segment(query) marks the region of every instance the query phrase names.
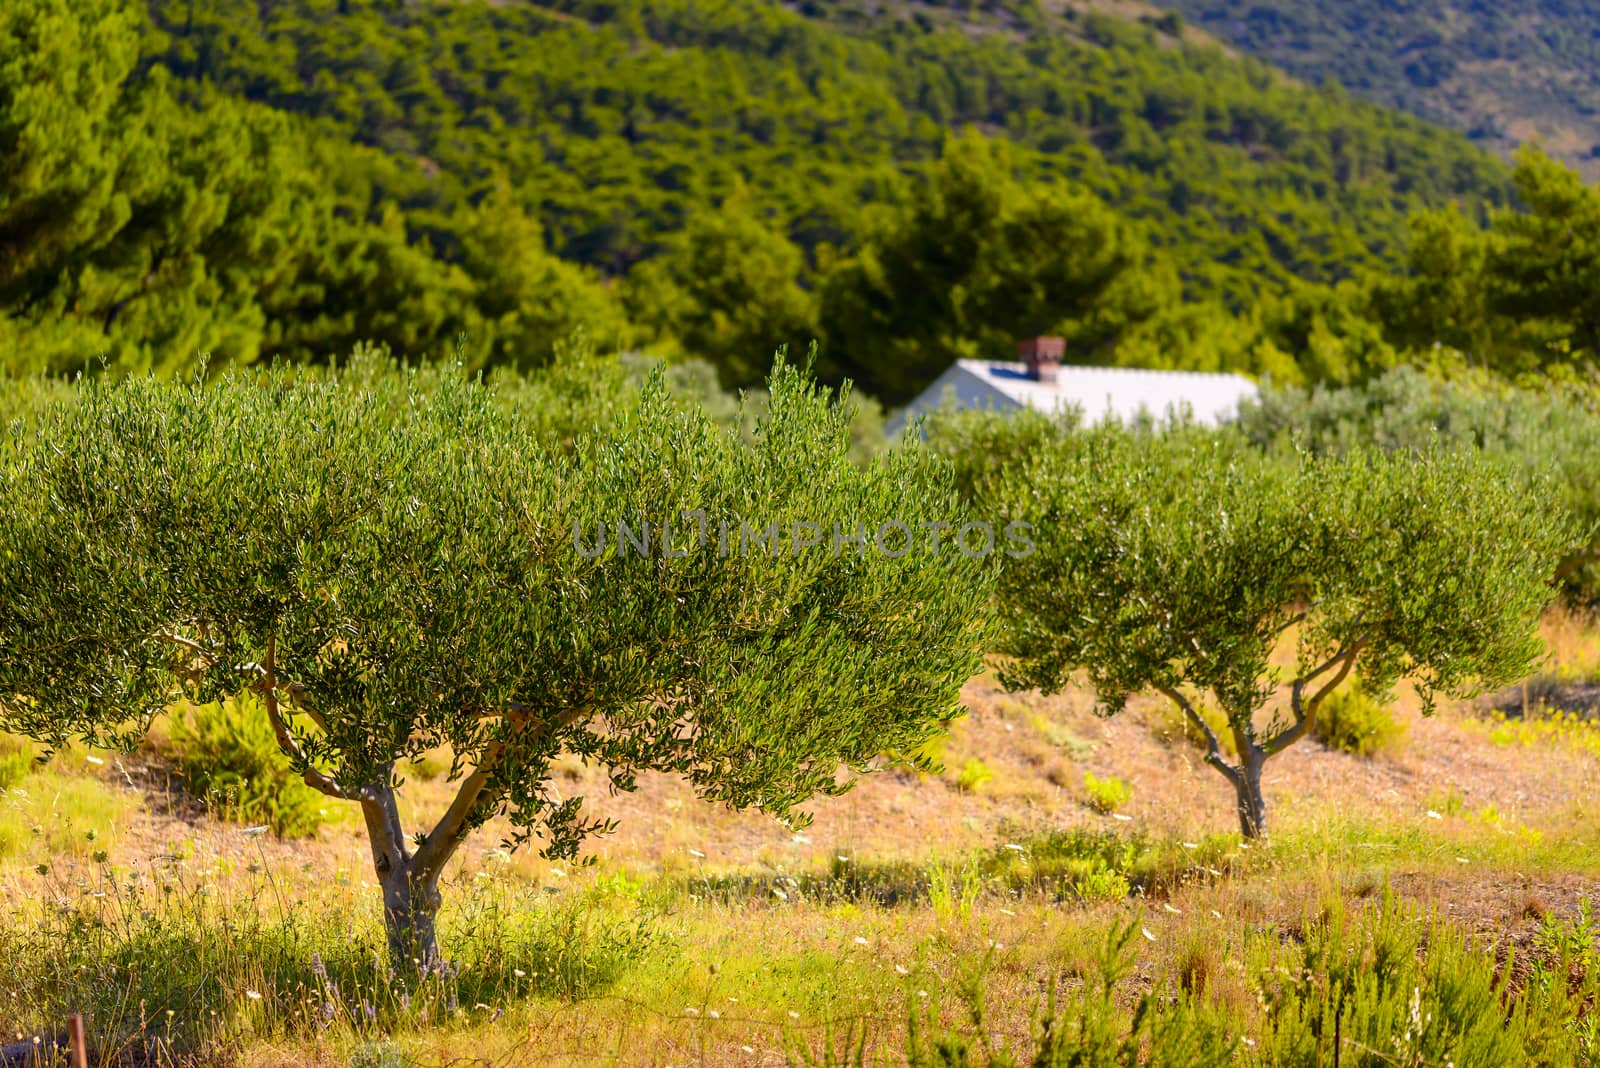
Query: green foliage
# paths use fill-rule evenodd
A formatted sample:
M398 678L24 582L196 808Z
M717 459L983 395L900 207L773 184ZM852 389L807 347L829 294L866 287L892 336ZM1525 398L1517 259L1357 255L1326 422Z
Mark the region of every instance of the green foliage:
M921 543L896 555L833 537L965 518L946 465L925 448L899 448L859 467L852 459L847 408L791 366L778 364L754 439L673 402L659 381L625 404L601 392L593 428L573 435L460 374L357 368L354 384L335 373L226 373L210 384L91 380L78 385L75 403L39 413L36 433L9 435L0 454L0 603L0 723L41 740L130 745L162 709L181 697L201 704L253 690L295 772L328 795L393 806L394 764L446 745L456 754L457 799L412 855L394 816L367 822L392 878L429 888L468 831L499 812L509 816L517 842L539 833L547 856L574 856L587 833L608 825L550 787L552 762L566 752L608 769L614 789L629 790L646 769L683 774L705 799L803 822L801 802L849 788L838 770L871 771L885 752L911 754L955 713L960 685L980 668L991 563ZM651 548L623 547L622 522Z
M964 792L975 792L994 779L994 771L979 758L972 758L967 760L956 776L956 785Z
M1405 727L1396 722L1390 709L1357 687L1346 687L1332 693L1318 705L1309 733L1325 746L1361 757L1371 757L1394 748L1403 736Z
M1016 338L1063 331L1082 318L1109 287L1142 256L1125 224L1090 195L1057 187L1026 187L1015 181L1010 154L974 133L953 141L929 177L900 211L876 216L859 255L830 275L822 298L831 358L869 390L893 402L907 400L957 358L1007 352Z
M1317 455L1336 455L1375 447L1400 453L1422 453L1439 446L1476 449L1527 480L1526 494L1550 494L1585 537L1561 563L1560 577L1570 593L1591 600L1600 589L1595 570L1600 526L1600 485L1594 474L1600 467L1600 424L1587 391L1541 380L1519 389L1481 373L1445 376L1399 367L1363 385L1343 388L1265 388L1258 402L1244 404L1237 424L1252 443L1273 450L1305 449Z
M981 506L999 520L1031 523L1037 551L1004 560L998 592L1005 685L1056 692L1084 671L1108 714L1121 710L1132 693L1154 689L1186 709L1193 705L1186 693L1208 694L1226 715L1239 763L1229 765L1211 739L1207 758L1238 790L1245 834L1262 834L1266 826L1258 779L1263 760L1302 737L1320 702L1360 660L1367 684L1381 694L1403 676L1414 679L1425 698L1513 680L1528 672L1540 649L1534 623L1552 595L1551 576L1574 537L1568 523L1526 484L1475 453L1437 450L1419 456L1362 452L1318 457L1251 452L1240 437L1180 429L1158 434L1110 426L1049 439L1018 477ZM1295 644L1295 672L1286 680L1272 659L1286 630ZM1291 698L1267 725L1256 720L1282 682Z
M1058 899L1107 900L1134 894L1168 894L1182 885L1229 868L1238 839L1230 835L1211 835L1193 843L1183 844L1142 834L1125 835L1083 828L1065 828L1023 838L991 851L980 863L983 873L1014 893L1043 892Z
M1336 905L1308 927L1300 956L1263 985L1263 995L1272 1026L1259 1040L1264 1064L1312 1065L1327 1057L1336 1039L1353 1051L1390 1050L1394 1057L1360 1056L1359 1064L1471 1065L1584 1063L1593 1052L1593 1033L1583 1016L1597 978L1592 936L1581 955L1566 958L1558 981L1533 981L1518 991L1515 954L1499 967L1486 966L1482 948L1474 944L1469 933L1438 920L1429 920L1387 895L1379 906L1352 917ZM1545 964L1535 974L1547 974Z
M719 205L691 218L685 229L669 237L661 254L640 264L629 276L630 302L637 320L653 327L659 337L672 340L681 351L712 362L728 385L745 385L759 380L775 349L803 353L818 336L816 299L799 285L806 263L802 250L756 211L748 191L740 186Z
M0 735L0 791L9 790L22 782L25 778L37 765L37 756L34 745L26 739L8 735Z
M953 464L958 489L967 499L990 499L1002 491L1004 487L1022 476L1024 465L1048 442L1081 426L1081 415L1073 408L1048 415L1030 407L1016 412L1001 412L985 408L960 409L951 404L944 404L927 415L921 429L929 445Z
M169 720L169 749L192 794L202 799L223 818L250 825L265 825L282 838L312 837L325 818L326 797L306 785L294 772L287 756L280 749L273 730L257 701L240 700L176 709Z
M1088 805L1097 812L1107 814L1117 811L1132 797L1132 791L1128 784L1116 776L1098 777L1091 772L1085 772L1084 785Z
M1147 991L1129 1007L1120 990L1137 967L1138 920L1111 924L1083 987L1067 995L1053 987L1038 1016L1031 1051L1009 1049L994 1041L988 1030L983 971L980 967L959 989L966 1009L966 1026L958 1029L942 1026L934 1009L912 1003L906 1063L915 1068L967 1068L976 1064L994 1068L1077 1068L1084 1066L1188 1065L1197 1068L1218 1068L1233 1063L1237 1042L1220 1012L1187 995L1164 1000Z
M20 164L0 186L0 224L14 253L0 278L0 335L7 369L77 370L98 363L165 371L277 356L322 361L372 340L411 360L457 348L471 366L539 367L576 324L602 344L711 359L725 383L754 386L774 349L825 340L823 369L899 401L923 386L951 355L990 352L1020 332L1060 328L1087 360L1247 368L1295 380L1301 336L1250 310L1401 261L1404 214L1459 198L1473 208L1508 201L1506 169L1459 138L1328 91L1289 84L1262 67L1125 20L1017 2L894 13L836 0L790 8L764 0L704 4L566 1L519 5L303 0L265 6L241 0L22 0L0 26L0 152ZM1306 367L1316 378L1337 349L1336 377L1358 377L1369 345L1332 340ZM1361 335L1362 318L1332 315L1327 330Z

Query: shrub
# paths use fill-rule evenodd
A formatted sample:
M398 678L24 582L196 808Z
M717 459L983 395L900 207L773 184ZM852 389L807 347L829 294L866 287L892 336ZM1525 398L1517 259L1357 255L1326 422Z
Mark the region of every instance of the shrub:
M1003 845L984 857L982 871L1013 892L1043 891L1059 898L1074 897L1089 901L1125 896L1130 893L1166 893L1184 883L1218 875L1229 868L1237 837L1230 835L1210 835L1190 844L1140 835L1123 836L1111 831L1072 828L1055 830Z
M1369 758L1396 745L1404 733L1404 727L1395 721L1388 708L1358 688L1348 688L1334 692L1320 705L1312 725L1312 735L1326 747L1365 758Z
M246 824L265 824L281 837L291 838L312 836L322 821L323 797L302 782L281 750L267 718L247 698L208 705L189 706L173 714L168 745L192 793L222 818Z
M1118 810L1131 798L1131 788L1122 780L1116 776L1098 777L1091 772L1085 772L1084 783L1089 807L1103 814L1109 814Z
M956 782L959 789L965 792L975 792L978 788L992 780L994 776L993 771L979 759L974 758L968 760L958 774Z
M37 764L33 746L25 740L11 735L0 735L0 790L10 789L18 784Z

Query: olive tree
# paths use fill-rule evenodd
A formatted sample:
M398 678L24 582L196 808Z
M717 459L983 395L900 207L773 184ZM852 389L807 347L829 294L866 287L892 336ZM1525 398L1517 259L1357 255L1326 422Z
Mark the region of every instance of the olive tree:
M978 490L1004 518L1032 523L1037 552L1005 561L997 592L1007 684L1059 690L1080 670L1094 686L1104 711L1117 712L1135 693L1153 691L1172 701L1206 742L1206 759L1235 790L1241 831L1248 838L1265 838L1269 821L1261 784L1264 763L1305 735L1321 701L1359 669L1361 684L1383 694L1403 678L1413 680L1430 712L1436 693L1460 694L1523 676L1540 654L1536 620L1553 595L1552 576L1573 535L1550 502L1475 453L1441 452L1410 456L1355 452L1327 458L1262 454L1237 435L1186 428L1139 432L1113 427L1052 437L1020 464L988 476ZM1199 700L1221 711L1234 756L1231 761Z
M919 746L956 712L959 687L979 666L991 564L916 536L924 524L961 521L948 463L913 448L859 466L850 460L846 406L780 361L754 442L649 388L597 429L551 446L535 429L547 420L452 376L368 375L358 382L300 373L230 373L209 384L82 383L71 405L43 412L0 453L0 726L57 745L76 737L97 745L129 745L171 704L252 692L284 751L310 786L362 809L393 951L433 965L441 872L469 832L497 814L509 818L513 846L536 836L546 855L568 857L607 822L552 785L551 762L565 752L607 769L613 790L630 790L645 769L686 775L705 799L804 823L798 805ZM442 745L453 753L454 798L431 826L408 837L397 808L397 762Z

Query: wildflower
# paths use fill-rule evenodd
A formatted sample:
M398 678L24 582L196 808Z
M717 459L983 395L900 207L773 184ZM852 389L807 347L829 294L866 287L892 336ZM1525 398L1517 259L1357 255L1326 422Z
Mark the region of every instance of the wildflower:
M262 996L261 994L253 990L246 990L245 992L248 999L255 1001L261 1000Z

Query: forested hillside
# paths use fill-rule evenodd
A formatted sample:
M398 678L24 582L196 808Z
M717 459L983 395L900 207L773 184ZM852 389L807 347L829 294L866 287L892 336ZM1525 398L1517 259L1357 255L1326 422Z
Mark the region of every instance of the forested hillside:
M1486 147L1502 152L1537 139L1553 154L1579 168L1591 181L1600 177L1600 4L1593 0L1533 0L1515 5L1485 0L1434 0L1397 4L1360 0L1319 3L1314 0L1158 0L1219 38L1316 83L1337 80L1358 95L1460 128Z
M759 0L559 0L492 4L342 0L18 0L0 15L0 151L27 164L0 177L0 341L14 370L185 366L267 358L324 359L369 339L409 357L455 352L473 366L537 365L580 326L601 345L709 358L729 385L758 381L773 346L821 341L821 370L898 403L959 355L1003 351L1015 336L1048 330L1067 335L1074 360L1244 370L1291 381L1360 378L1392 361L1386 329L1363 304L1371 280L1405 270L1410 216L1457 201L1471 226L1511 199L1511 171L1457 135L1195 42L1170 20L1143 23L1018 0L948 7L809 0L795 8Z

